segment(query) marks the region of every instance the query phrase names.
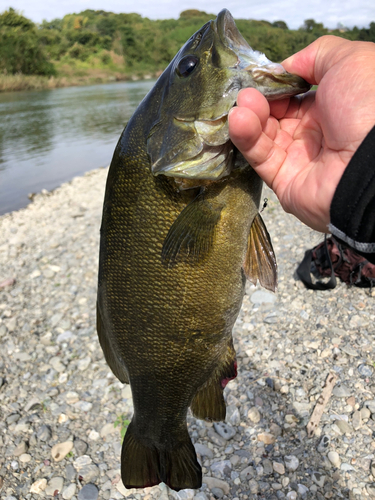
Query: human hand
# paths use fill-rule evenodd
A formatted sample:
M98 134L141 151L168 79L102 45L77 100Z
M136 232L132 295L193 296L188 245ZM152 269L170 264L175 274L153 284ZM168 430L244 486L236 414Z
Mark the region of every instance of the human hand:
M375 123L375 44L368 42L354 42L331 36L325 36L318 39L306 48L284 61L283 65L288 72L298 74L310 83L319 85L316 92L310 92L305 95L268 103L262 94L254 89L244 89L238 94L237 105L229 114L229 130L231 139L250 164L270 187L274 190L285 210L293 214L310 227L323 232L328 231L330 205L336 188L342 175L352 156Z

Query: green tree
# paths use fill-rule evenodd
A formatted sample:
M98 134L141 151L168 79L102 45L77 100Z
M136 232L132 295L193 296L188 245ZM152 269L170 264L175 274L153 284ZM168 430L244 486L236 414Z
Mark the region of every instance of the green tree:
M0 14L0 71L4 73L13 74L19 73L28 74L52 75L56 72L53 64L48 61L43 49L43 47L38 35L37 29L33 22L18 13L13 9L9 8L10 9Z
M288 28L287 24L283 21L281 20L279 20L272 23L273 28L274 27L283 29L287 30Z

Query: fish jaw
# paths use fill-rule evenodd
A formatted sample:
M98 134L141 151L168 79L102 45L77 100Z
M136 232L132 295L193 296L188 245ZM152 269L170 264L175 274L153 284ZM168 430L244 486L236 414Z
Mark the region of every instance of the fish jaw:
M237 55L237 63L233 69L238 70L239 88L245 88L252 87L257 89L269 100L281 99L303 93L307 92L312 86L299 76L288 73L282 65L271 61L262 53L252 49L237 28L233 18L228 10L224 9L219 13L215 22L218 35L222 43Z

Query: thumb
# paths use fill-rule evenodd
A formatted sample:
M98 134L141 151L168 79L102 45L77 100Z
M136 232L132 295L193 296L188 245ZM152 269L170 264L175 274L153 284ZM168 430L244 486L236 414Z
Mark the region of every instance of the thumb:
M319 38L305 48L283 61L282 65L288 72L296 74L307 80L311 84L318 85L326 72L342 57L342 48L351 42L335 36L329 35Z

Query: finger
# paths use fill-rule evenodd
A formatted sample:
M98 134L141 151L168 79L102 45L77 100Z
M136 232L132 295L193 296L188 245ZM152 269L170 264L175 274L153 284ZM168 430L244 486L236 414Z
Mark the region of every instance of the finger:
M319 84L324 75L330 67L334 65L340 56L340 50L342 46L351 42L331 35L327 35L319 38L305 48L283 61L282 65L288 72L297 74L305 79L311 84Z
M278 119L280 119L284 117L289 107L290 102L290 98L286 98L288 99L284 99L276 101L272 101L268 104L270 104L270 111L271 115Z
M242 106L238 106L231 109L228 116L229 124L229 132L231 139L240 151L246 150L252 147L258 140L262 133L262 124L257 114L252 111L252 110Z
M241 152L250 165L254 167L258 173L268 185L272 187L273 182L286 157L286 153L284 149L276 144L272 139L262 132L262 128L259 118L253 111L243 107L234 107L229 114L229 130L231 139L236 146Z
M261 123L263 129L264 125L265 126L270 113L270 109L269 104L265 97L257 90L253 88L248 88L240 91L237 98L237 106L249 108L251 110L257 115Z

